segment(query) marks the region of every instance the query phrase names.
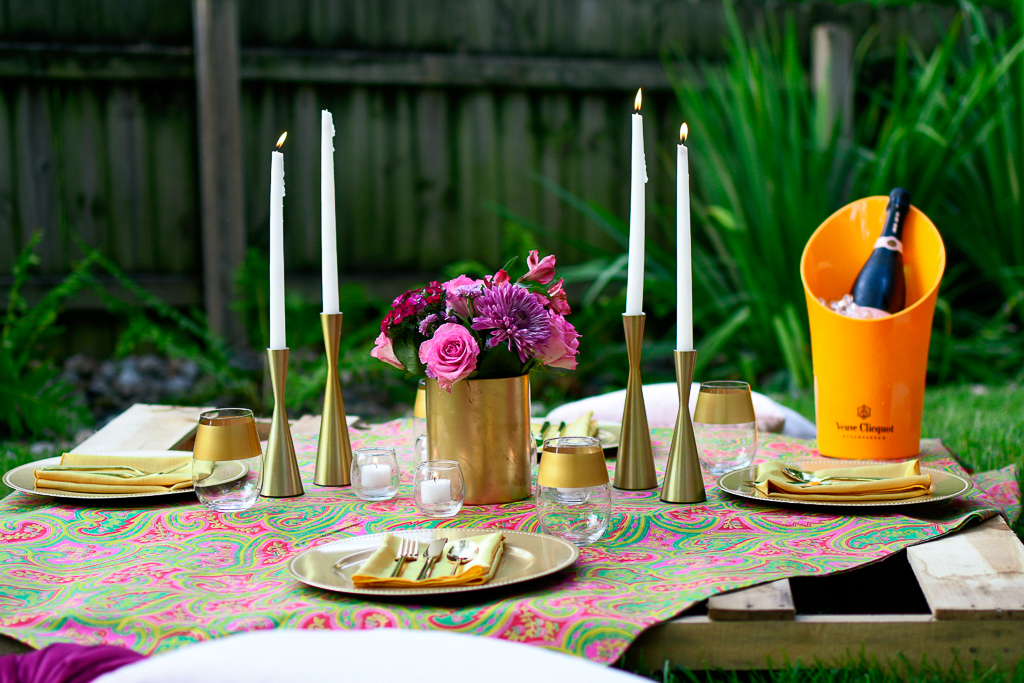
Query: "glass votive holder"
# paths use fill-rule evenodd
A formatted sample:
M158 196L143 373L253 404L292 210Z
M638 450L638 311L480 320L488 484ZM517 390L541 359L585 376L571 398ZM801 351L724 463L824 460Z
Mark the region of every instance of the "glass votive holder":
M391 499L397 494L399 486L399 469L394 448L359 448L354 452L351 464L350 477L354 492L360 499L368 501L382 501Z
M262 451L252 411L239 408L225 408L205 412L200 415L193 452L192 475L194 490L201 503L209 509L221 512L235 512L249 509L259 497L262 467Z
M590 545L600 539L607 530L612 512L611 487L600 440L595 437L557 437L544 441L537 479L536 508L539 524L543 531L582 546Z
M426 393L425 380L420 380L418 386L414 406L412 422L413 430L413 462L417 465L427 460L426 404Z
M414 502L419 511L428 517L445 518L455 516L463 507L465 495L465 486L459 462L448 460L436 460L421 463L417 466L414 478Z

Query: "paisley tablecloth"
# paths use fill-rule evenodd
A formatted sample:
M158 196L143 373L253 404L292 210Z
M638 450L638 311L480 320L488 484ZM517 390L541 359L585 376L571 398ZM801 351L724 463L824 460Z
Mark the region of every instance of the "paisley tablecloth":
M595 546L583 549L575 569L530 584L418 605L358 600L304 586L289 575L287 563L300 550L350 535L429 526L475 526L533 531L538 529L531 501L498 506L466 508L452 520L434 521L417 516L411 497L411 427L409 421L393 421L364 432L353 431L353 445L384 444L395 446L406 471L398 499L382 503L360 502L348 488L323 488L312 485L315 437L296 438L306 495L290 499L262 499L249 511L227 514L208 511L191 498L150 505L87 507L15 492L0 503L0 632L36 647L62 641L117 644L148 654L239 631L277 628L414 628L473 633L555 649L607 664L615 660L644 629L666 620L713 594L786 577L816 575L851 569L996 513L999 507L979 489L952 503L856 516L754 503L721 495L708 478L708 502L692 506L660 503L657 492L616 492L610 533ZM758 457L792 460L817 456L810 442L769 436ZM929 465L963 472L940 442L925 441L922 454ZM659 473L663 467L670 431L654 430ZM1006 498L1006 476L998 474L987 483Z

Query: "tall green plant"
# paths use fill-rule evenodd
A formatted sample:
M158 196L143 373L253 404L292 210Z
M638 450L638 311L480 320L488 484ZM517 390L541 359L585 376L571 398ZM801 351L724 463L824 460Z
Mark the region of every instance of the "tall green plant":
M95 255L89 255L75 265L70 275L44 295L40 302L30 305L22 294L32 269L38 262L35 250L42 235L36 232L16 260L13 269L13 280L0 334L0 432L6 431L12 437L65 437L82 423L83 409L72 400L72 387L62 380L56 366L39 351L42 342L59 334L61 330L54 324L65 300L89 283L89 271L95 259Z
M1007 302L1019 300L1024 294L1024 192L1024 78L1024 4L1012 26L993 36L978 9L966 4L964 10L969 30L968 48L953 68L969 77L976 77L978 71L985 70L990 88L973 102L967 114L977 129L963 162L952 169L945 201L939 212L944 232L954 240L957 247L975 267L977 274L1000 291ZM1016 305L1018 320L1024 320L1021 307Z
M673 64L668 65L683 115L691 132L689 144L693 163L694 216L729 294L749 305L752 314L743 334L759 368L785 367L795 387L808 387L811 381L799 260L804 244L818 224L849 197L849 176L859 160L850 146L841 143L835 129L814 134L820 116L798 48L798 34L791 16L780 31L772 22L744 35L730 1L725 3L729 31L728 62L724 69L708 66L701 67L704 87L679 76Z

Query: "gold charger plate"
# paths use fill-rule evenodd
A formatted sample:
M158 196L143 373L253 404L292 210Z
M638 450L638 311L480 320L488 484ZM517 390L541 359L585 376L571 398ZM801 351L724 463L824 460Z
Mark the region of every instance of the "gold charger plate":
M378 549L385 534L381 533L356 536L311 548L299 554L289 563L289 570L295 578L308 585L327 590L360 595L393 596L424 596L474 591L520 583L555 573L573 565L580 554L576 545L557 537L521 531L501 530L505 536L505 548L494 576L489 582L479 585L412 588L359 588L353 584L351 578L372 553ZM394 535L414 538L423 543L442 537L455 540L499 530L480 528L444 528L395 531Z
M914 498L899 500L838 501L800 500L777 498L763 495L750 484L753 468L749 466L728 472L720 476L717 482L719 488L733 495L763 502L828 507L884 507L926 504L956 498L970 491L973 487L973 482L950 472L922 466L921 471L932 476L931 494ZM791 464L808 472L843 467L851 468L861 466L893 464L893 461L853 461L832 459L796 462Z
M610 422L598 421L598 436L604 449L613 449L619 446L621 430L621 423L617 422Z
M599 421L597 436L601 443L603 449L618 449L621 431L621 423L617 422L603 421ZM539 439L537 443L539 449L542 445ZM535 423L531 423L531 428Z
M3 482L10 488L29 494L58 498L81 500L100 500L156 497L174 495L193 492L193 487L163 492L113 493L92 493L63 491L51 489L39 490L35 488L34 470L40 467L55 466L60 464L61 457L52 457L28 463L12 469L3 475ZM167 451L127 450L125 451L110 451L111 455L137 456L154 455L166 455ZM244 475L243 470L238 476Z

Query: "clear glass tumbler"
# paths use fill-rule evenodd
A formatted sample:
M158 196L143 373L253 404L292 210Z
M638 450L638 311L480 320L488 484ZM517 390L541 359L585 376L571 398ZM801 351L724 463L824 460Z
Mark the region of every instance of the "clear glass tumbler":
M757 427L748 383L737 381L713 381L701 383L693 420L694 433L701 463L709 473L717 475L733 470L749 466L756 455L758 440Z
M417 466L414 478L414 502L421 513L429 517L445 518L455 516L463 507L465 495L465 486L459 462L449 460L436 460L421 463Z
M399 486L399 470L395 450L390 448L361 448L354 452L351 464L351 483L356 494L360 499L368 501L385 501L396 496Z
M226 408L201 413L193 453L192 479L195 491L200 501L209 509L224 512L240 511L250 508L259 496L262 471L262 456L261 447L252 411L239 408Z
M558 536L579 546L589 545L600 539L607 530L612 512L611 487L600 441L594 437L557 437L544 441L537 479L536 510L540 527L547 533Z

